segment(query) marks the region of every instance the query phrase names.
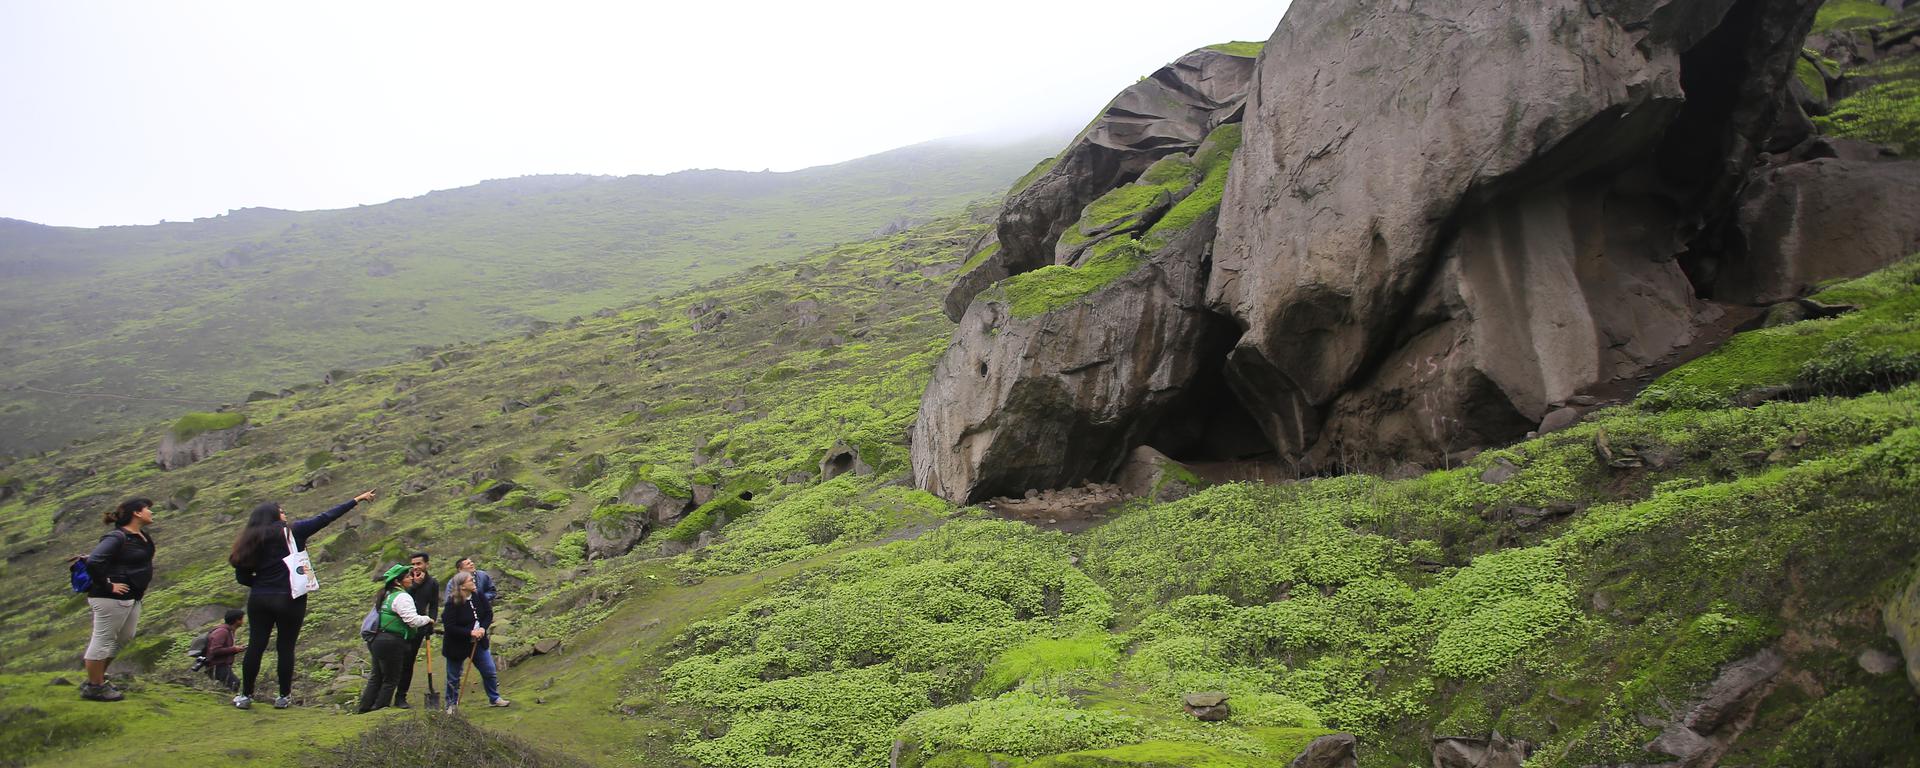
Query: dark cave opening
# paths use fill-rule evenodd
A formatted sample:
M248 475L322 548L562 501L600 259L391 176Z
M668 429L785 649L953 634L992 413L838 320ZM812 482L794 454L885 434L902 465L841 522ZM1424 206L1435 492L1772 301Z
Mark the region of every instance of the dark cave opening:
M1200 336L1201 353L1197 373L1145 443L1175 460L1187 464L1250 463L1273 463L1277 457L1277 451L1254 418L1228 386L1225 372L1227 355L1239 340L1242 331L1233 321L1223 316L1208 313L1208 327Z

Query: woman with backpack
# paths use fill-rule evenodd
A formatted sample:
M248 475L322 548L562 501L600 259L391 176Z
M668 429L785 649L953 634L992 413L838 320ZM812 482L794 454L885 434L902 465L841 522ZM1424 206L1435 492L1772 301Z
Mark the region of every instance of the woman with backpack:
M373 635L367 643L372 664L372 673L360 698L357 712L364 713L386 707L392 701L414 637L430 630L432 619L420 614L408 590L416 585L421 577L420 571L407 564L396 564L383 573L383 587L375 598Z
M277 656L278 695L273 706L279 710L291 705L290 693L295 666L295 647L307 609L304 583L297 597L292 580L292 555L303 552L309 538L362 502L370 501L377 495L371 489L316 516L289 523L279 503L267 502L254 508L248 522L235 541L228 557L238 582L250 588L246 610L251 629L243 660L242 692L232 700L238 709L250 708L262 658L269 640L273 640Z
M511 703L500 695L495 665L489 650L488 632L493 619L492 609L485 595L478 591L476 579L470 571L459 571L451 578L447 603L442 614L445 630L442 651L447 670L446 696L447 712L451 715L458 703L461 679L466 661L471 660L481 677L491 707L507 707Z
M153 575L154 541L143 529L154 521L150 499L134 498L124 501L103 516L103 523L115 526L98 543L84 561L89 578L88 601L93 627L91 638L83 657L87 680L80 686L81 699L110 702L124 699L123 693L106 682L106 671L118 652L133 640L143 597Z

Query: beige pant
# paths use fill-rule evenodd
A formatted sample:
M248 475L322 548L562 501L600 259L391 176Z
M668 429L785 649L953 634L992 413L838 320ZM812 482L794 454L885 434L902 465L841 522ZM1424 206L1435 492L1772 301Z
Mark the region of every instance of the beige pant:
M97 661L114 658L122 648L132 642L140 611L140 601L89 597L88 602L93 618L93 630L91 640L83 656L84 660Z

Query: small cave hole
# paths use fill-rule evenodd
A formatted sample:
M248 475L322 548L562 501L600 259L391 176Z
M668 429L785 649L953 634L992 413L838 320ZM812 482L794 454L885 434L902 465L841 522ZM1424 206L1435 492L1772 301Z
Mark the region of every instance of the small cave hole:
M1241 333L1236 323L1216 314L1200 337L1203 346L1199 372L1157 427L1146 444L1189 467L1210 482L1253 480L1277 481L1284 478L1277 450L1228 384L1225 371L1227 354L1233 349Z

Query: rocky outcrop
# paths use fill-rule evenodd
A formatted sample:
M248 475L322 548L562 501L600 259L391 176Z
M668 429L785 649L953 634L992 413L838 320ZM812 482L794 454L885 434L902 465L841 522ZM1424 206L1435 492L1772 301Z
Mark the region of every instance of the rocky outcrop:
M837 441L823 457L819 465L819 477L823 482L849 472L862 476L872 474L874 470L862 458L857 448L851 446L844 441Z
M1205 269L1221 177L1238 138L1237 126L1225 126L1191 157L1176 154L1155 163L1140 180L1105 194L1078 219L1076 261L1016 276L972 302L936 368L911 433L914 474L919 487L966 503L1111 476L1130 448L1148 440L1187 393L1211 347L1224 347L1223 326L1202 305ZM1151 217L1141 212L1148 206L1160 211Z
M1433 768L1520 768L1532 751L1532 745L1526 741L1510 739L1496 731L1487 738L1453 736L1437 737L1433 740L1431 755Z
M157 464L163 471L181 468L238 445L249 426L243 421L230 427L183 434L177 430L169 432L163 436L157 452Z
M654 524L663 524L675 521L687 514L695 506L693 500L676 497L653 483L642 480L637 482L623 493L618 502L622 504L640 508L647 511L646 518Z
M1154 503L1163 503L1183 498L1199 490L1201 485L1199 480L1189 469L1149 446L1142 445L1130 452L1118 473L1116 480L1129 496L1148 500Z
M1163 156L1192 153L1217 126L1237 120L1254 66L1254 59L1234 52L1205 48L1189 53L1120 92L1099 116L1039 175L1010 193L996 225L996 239L976 245L965 274L959 277L943 304L950 319L959 321L976 295L998 280L1054 263L1054 247L1065 229L1079 219L1083 208L1110 191L1134 180Z
M1716 765L1719 759L1752 722L1761 703L1772 691L1785 668L1785 660L1776 650L1766 649L1750 657L1728 664L1683 714L1667 725L1656 739L1645 746L1647 751L1679 758L1673 768L1693 768Z
M1319 737L1309 743L1305 750L1290 762L1288 768L1358 768L1357 741L1353 734L1337 733Z
M619 556L631 551L644 538L651 527L651 522L645 509L627 506L602 507L589 518L586 528L586 554L589 559L600 559Z
M1819 281L1862 275L1920 250L1920 162L1880 161L1833 157L1760 170L1741 195L1733 237L1714 266L1713 293L1716 298L1746 304L1769 304L1804 295Z
M1500 2L1452 0L1409 8L1383 2L1296 2L1267 46L1255 91L1249 95L1247 141L1230 174L1209 294L1209 302L1247 327L1227 361L1228 380L1281 452L1325 465L1386 457L1435 458L1466 445L1517 435L1577 389L1639 368L1692 338L1693 288L1675 260L1703 218L1729 198L1764 135L1816 2Z

